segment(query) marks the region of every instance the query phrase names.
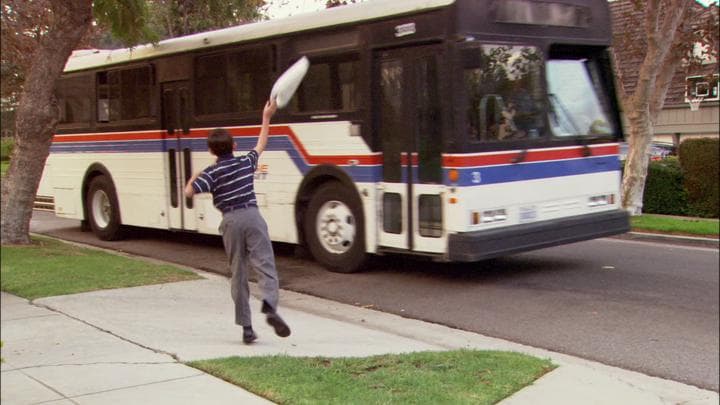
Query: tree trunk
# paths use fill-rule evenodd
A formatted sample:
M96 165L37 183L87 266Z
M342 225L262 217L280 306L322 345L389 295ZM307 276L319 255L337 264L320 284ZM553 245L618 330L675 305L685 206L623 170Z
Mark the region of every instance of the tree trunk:
M9 168L2 187L0 244L29 244L29 228L34 200L48 154L58 115L54 94L56 80L60 75L70 54L90 26L92 15L92 0L54 0L50 3L53 14L53 22L46 37L32 57L34 61L27 74L16 117L16 138Z
M650 46L639 71L639 79L633 94L626 106L629 133L628 140L629 152L627 157L622 185L622 206L632 215L640 215L642 211L642 205L645 182L647 174L649 148L653 134L650 122L650 97L655 86L658 67L656 63L657 59L657 50Z
M628 144L628 155L626 160L622 185L622 206L632 215L640 215L642 212L644 189L649 160L648 158L650 146L653 135L649 117L649 111L637 111L628 115L628 125L629 129Z
M649 159L650 146L653 136L652 124L656 121L663 105L672 76L679 62L673 59L670 48L676 39L678 29L691 3L685 0L669 0L665 3L666 9L661 13L661 0L650 0L645 3L645 28L648 43L646 53L639 70L637 85L626 106L627 110L629 133L628 141L629 153L626 161L622 187L622 205L632 215L640 215L642 212L644 189Z

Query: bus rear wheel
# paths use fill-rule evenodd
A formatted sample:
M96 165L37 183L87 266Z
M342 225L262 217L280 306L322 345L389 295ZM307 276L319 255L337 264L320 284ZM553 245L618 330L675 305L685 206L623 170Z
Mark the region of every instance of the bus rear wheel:
M304 232L308 248L315 259L331 271L343 273L351 273L360 270L366 260L364 228L364 221L361 202L354 191L338 182L331 182L320 186L311 198L304 220Z
M119 207L116 192L112 181L104 175L100 175L91 180L86 198L86 205L90 227L95 234L102 240L108 241L121 239L123 229L121 225Z

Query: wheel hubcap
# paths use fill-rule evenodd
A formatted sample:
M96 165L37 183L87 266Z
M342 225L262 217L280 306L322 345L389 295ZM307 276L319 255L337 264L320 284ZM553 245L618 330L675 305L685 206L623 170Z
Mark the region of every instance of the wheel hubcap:
M348 251L352 246L354 241L356 224L352 212L348 206L341 201L331 200L322 205L318 213L316 221L316 228L317 234L322 245L328 252L336 254L342 254Z
M101 228L106 228L110 222L112 210L111 206L110 201L106 193L102 190L98 190L93 194L92 203L92 213L95 224Z

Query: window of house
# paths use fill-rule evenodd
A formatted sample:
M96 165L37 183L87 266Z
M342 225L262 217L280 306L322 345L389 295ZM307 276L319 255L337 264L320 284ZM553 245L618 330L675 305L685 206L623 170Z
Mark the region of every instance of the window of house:
M358 110L359 100L358 88L359 64L357 55L346 55L340 57L311 59L311 64L305 77L293 100L294 111L301 112L352 111Z
M272 87L272 56L270 48L257 48L248 50L204 56L197 58L195 72L195 112L199 115L246 112L255 112L262 109Z
M91 119L92 103L92 76L77 76L69 78L62 78L58 83L58 89L57 93L60 112L60 124L89 124Z
M110 122L152 117L152 76L153 72L150 66L115 70L97 73L97 122Z

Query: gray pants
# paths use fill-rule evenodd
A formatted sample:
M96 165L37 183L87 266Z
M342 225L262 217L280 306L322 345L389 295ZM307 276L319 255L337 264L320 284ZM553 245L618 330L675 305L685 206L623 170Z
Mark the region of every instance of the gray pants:
M249 303L250 296L248 282L249 269L253 268L258 276L258 284L264 301L274 309L277 309L279 283L275 265L273 249L269 237L266 223L260 214L257 207L249 207L224 214L219 229L222 234L225 249L232 274L231 283L231 295L235 305L235 323L244 326L251 326L251 313Z

